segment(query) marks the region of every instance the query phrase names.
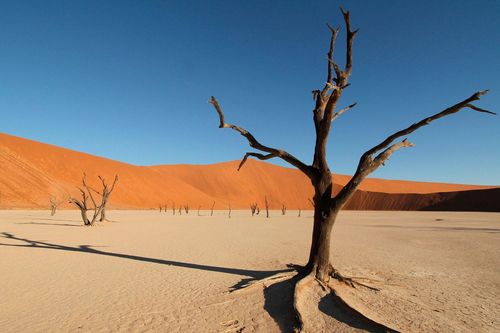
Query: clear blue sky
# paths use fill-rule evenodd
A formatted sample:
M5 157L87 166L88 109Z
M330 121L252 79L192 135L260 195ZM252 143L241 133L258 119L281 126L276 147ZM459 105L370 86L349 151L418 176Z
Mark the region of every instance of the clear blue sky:
M361 30L355 41L352 85L343 96L343 106L357 101L359 106L345 114L335 123L327 149L332 171L349 174L354 171L361 154L393 132L468 97L475 91L488 88L492 90L477 106L500 112L500 1L181 1L137 0L97 1L84 0L0 1L0 131L138 165L191 163L202 164L238 159L248 150L246 141L233 131L217 129L218 119L207 101L211 95L217 96L225 111L226 120L245 127L265 144L286 149L308 163L312 160L314 137L311 90L321 87L325 79L325 63L329 34L326 24L341 25L340 4L351 10L352 24ZM416 147L399 151L373 176L387 178L486 184L500 184L500 117L466 111L438 121L410 136ZM340 64L344 60L343 33L336 49Z

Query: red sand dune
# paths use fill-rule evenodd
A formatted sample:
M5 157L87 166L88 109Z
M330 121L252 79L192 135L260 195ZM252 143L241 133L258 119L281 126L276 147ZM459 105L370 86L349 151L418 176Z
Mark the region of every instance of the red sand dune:
M312 195L312 187L307 179L299 171L250 159L241 171L237 171L238 161L227 162L210 165L168 165L144 167L124 163L0 133L0 208L46 208L52 195L65 202L69 195L77 195L83 172L87 174L88 182L97 186L97 176L101 175L110 181L118 174L120 179L110 201L110 208L156 208L160 204L189 204L192 209L209 209L215 200L217 209L227 208L229 204L235 209L248 208L252 202L258 202L262 208L265 195L270 200L272 209L280 208L283 202L289 209L312 209L308 200ZM365 181L346 208L351 209L402 210L467 210L500 211L500 188L493 186L482 186L378 179L373 178ZM336 188L349 180L350 176L334 175Z

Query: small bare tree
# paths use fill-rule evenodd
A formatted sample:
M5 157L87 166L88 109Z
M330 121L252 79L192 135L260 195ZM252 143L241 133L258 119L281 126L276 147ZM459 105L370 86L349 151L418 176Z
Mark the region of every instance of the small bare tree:
M159 211L161 214L163 207L160 203L159 207Z
M266 195L265 198L265 202L264 200L266 212L266 218L269 218L269 203Z
M201 206L199 204L197 211L197 215L200 216L201 216L200 213Z
M239 170L250 156L261 160L268 160L272 158L280 158L298 169L309 178L314 188L313 204L314 208L314 220L310 252L308 262L299 271L299 275L303 280L297 279L298 283L295 290L296 301L301 282L314 279L324 286L328 283L331 277L352 284L352 279L348 280L340 275L330 262L330 244L332 228L339 212L349 200L366 177L381 166L385 164L394 152L400 149L414 146L405 137L420 128L427 125L436 120L456 113L464 109L470 109L477 112L495 114L471 104L489 91L479 91L459 102L390 135L361 156L355 173L345 186L333 197L332 174L328 165L326 155L326 147L332 123L343 114L354 107L355 103L341 109L337 109L341 97L345 89L350 85L349 80L352 70L352 51L353 41L358 31L351 28L349 11L341 10L346 28L346 44L345 65L342 69L334 60L334 52L335 42L340 28L330 28L331 35L327 59L327 76L325 85L320 89L313 91L314 106L312 116L316 134L313 161L311 165L306 164L285 150L273 148L265 145L258 141L250 132L236 125L226 123L222 109L215 97L211 97L210 102L214 107L219 117L219 127L232 129L242 135L248 142L249 146L261 152L246 152L238 168ZM302 317L297 313L298 319Z
M282 206L282 210L281 208L282 214L283 215L285 215L287 210L286 206L283 202Z
M228 209L228 218L231 218L231 205L229 202Z
M54 216L56 213L57 208L58 208L61 203L56 199L58 198L54 196L50 198L50 204L51 212L51 216Z
M255 215L258 208L258 204L256 203L254 203L250 205L252 217L253 216Z
M301 217L301 210L299 207L298 212L298 217Z
M211 212L210 216L213 216L214 207L215 205L215 201L213 201L213 203L211 207Z
M178 211L179 215L182 215L182 205L180 205Z
M188 214L189 212L189 208L190 210L189 204L186 204L184 207L185 213Z
M172 212L174 216L176 213L175 201L174 203L173 201L172 208Z
M82 219L85 226L93 226L100 215L102 211L103 207L103 203L97 204L92 193L94 191L86 184L86 176L84 172L82 179L82 187L78 187L81 194L81 199L77 199L72 197L69 198L69 202L77 206L80 210ZM90 210L94 211L91 219L88 218L87 213ZM91 203L88 202L90 198ZM90 203L93 206L89 206Z

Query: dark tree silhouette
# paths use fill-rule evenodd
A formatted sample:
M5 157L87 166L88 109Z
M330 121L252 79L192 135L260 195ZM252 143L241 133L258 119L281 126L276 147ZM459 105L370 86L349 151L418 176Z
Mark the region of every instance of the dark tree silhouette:
M265 201L264 201L266 212L266 218L269 218L269 202L267 198L267 196L265 196Z
M314 188L314 196L312 202L314 209L314 221L309 258L307 264L300 269L298 276L305 278L313 278L325 286L332 277L351 284L352 280L342 277L333 267L330 262L330 240L332 228L339 212L353 195L358 187L367 176L385 163L397 149L414 146L405 137L420 128L427 125L436 120L453 114L465 109L483 113L496 114L471 104L489 91L478 91L462 101L390 135L361 156L356 170L349 182L333 197L332 174L327 163L326 152L327 140L333 122L346 112L354 107L356 103L337 110L338 103L345 89L350 85L349 80L352 70L353 41L358 31L351 28L349 12L341 9L346 29L346 44L345 65L343 69L334 61L334 47L340 29L330 27L331 34L329 48L327 56L327 76L325 85L321 88L312 92L315 103L312 114L316 137L312 164L308 165L286 151L265 145L256 139L250 132L243 128L226 122L220 105L216 98L212 96L210 101L219 116L219 128L229 128L241 134L248 142L251 147L260 152L247 152L241 161L238 170L243 166L249 157L265 160L280 158L298 169L309 178ZM295 291L295 298L297 295L300 282L298 282Z

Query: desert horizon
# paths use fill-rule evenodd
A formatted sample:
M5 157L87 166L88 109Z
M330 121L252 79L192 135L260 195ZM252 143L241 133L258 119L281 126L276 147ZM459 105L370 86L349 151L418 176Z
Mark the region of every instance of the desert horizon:
M182 164L174 165L137 166L6 134L0 133L0 157L3 179L0 185L0 208L18 209L27 208L39 209L50 205L50 199L55 196L61 202L60 209L75 208L67 202L67 198L77 194L84 173L86 173L89 183L95 185L99 184L98 175L111 180L116 174L121 178L116 191L110 199L109 206L115 209L158 209L158 206L187 205L193 210L210 208L215 200L215 209L224 210L230 205L235 209L249 209L251 204L256 202L262 207L266 195L271 209L281 209L283 204L289 209L313 210L310 200L313 196L313 188L309 181L297 170L258 161L248 161L244 168L238 171L239 161L222 162L217 164L197 165ZM401 210L500 211L500 203L496 199L500 192L500 187L495 186L456 184L368 178L362 183L358 192L348 205L346 209L377 210ZM347 183L352 176L333 174L334 192Z

